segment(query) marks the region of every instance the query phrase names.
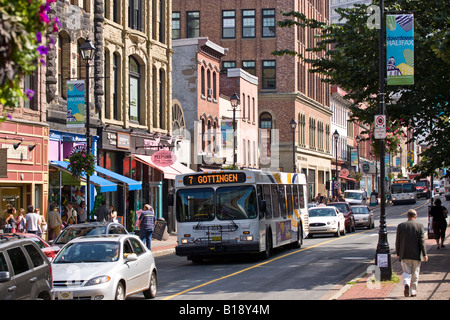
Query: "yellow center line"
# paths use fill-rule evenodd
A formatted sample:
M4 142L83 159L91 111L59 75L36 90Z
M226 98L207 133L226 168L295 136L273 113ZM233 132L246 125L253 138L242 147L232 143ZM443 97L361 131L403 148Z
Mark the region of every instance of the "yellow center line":
M369 232L374 231L377 229L367 230L348 235L342 238L336 238L321 242L311 246L293 251L277 257L271 259L241 270L219 278L214 279L204 283L172 295L165 298L162 300L169 300L174 298L178 296L208 285L240 274L267 264L298 253L318 247L338 240ZM427 202L414 209L418 209L426 205L429 201L428 199ZM400 214L404 215L408 212Z

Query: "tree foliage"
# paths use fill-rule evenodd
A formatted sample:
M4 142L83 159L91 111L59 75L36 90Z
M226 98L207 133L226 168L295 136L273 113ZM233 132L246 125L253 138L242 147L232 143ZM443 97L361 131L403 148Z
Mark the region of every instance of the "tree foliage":
M414 129L414 139L429 146L423 154L423 161L415 167L426 175L441 167L450 167L450 104L450 66L449 31L450 2L434 0L427 1L409 0L386 0L385 5L385 12L413 12L415 20L415 84L406 86L386 86L386 113L393 126L403 125ZM367 23L372 14L366 5L356 5L355 7L336 10L341 15L341 24L325 24L312 19L307 19L304 14L297 12L284 12L285 20L277 22L280 27L290 27L296 25L306 28L312 28L318 31L318 39L316 47L309 47L306 51L323 53L319 59L309 59L301 55L299 56L312 65L310 72L318 72L326 77L326 82L339 86L349 93L345 98L353 102L350 108L354 118L369 125L373 123L374 115L379 113L378 95L379 91L379 30L369 28ZM273 53L277 55L298 55L297 51L281 50ZM362 103L367 104L366 108L359 108Z

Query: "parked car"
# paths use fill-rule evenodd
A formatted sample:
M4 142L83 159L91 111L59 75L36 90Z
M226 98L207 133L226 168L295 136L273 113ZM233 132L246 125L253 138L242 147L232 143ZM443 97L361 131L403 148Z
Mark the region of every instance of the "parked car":
M353 205L352 208L356 225L358 227L366 227L370 229L374 228L374 223L375 225L373 213L367 205Z
M35 242L41 250L42 250L49 260L52 260L60 250L60 247L56 246L50 245L44 240L37 235L36 234L26 233L6 233L8 234L3 234L4 237L11 237L18 236L27 238Z
M343 214L345 218L345 223L346 231L349 232L354 232L356 227L355 220L353 213L352 208L347 202L331 202L333 203L328 203L327 206L333 206L339 209Z
M102 300L123 300L128 296L142 291L147 299L156 297L157 288L157 271L154 258L152 254L137 236L128 234L108 235L82 237L76 238L64 246L52 263L55 299Z
M345 219L343 213L339 211L336 207L330 206L320 206L308 209L309 217L309 236L316 234L332 233L338 238L341 234L345 236Z
M345 190L344 193L344 200L348 203L352 205L355 204L366 204L367 202L367 194L365 191L359 190Z
M13 300L32 299L53 300L52 270L51 265L44 253L39 248L34 241L22 236L17 235L9 237L0 236L0 300Z
M87 223L76 224L70 225L64 229L62 231L52 243L54 245L61 247L70 241L78 237L85 236L97 235L118 234L129 234L126 230L120 223L110 222L85 222Z

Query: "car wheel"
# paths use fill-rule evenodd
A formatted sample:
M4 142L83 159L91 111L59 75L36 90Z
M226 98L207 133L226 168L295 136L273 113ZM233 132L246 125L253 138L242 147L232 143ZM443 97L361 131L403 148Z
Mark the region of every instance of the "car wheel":
M153 271L150 278L150 285L148 289L143 292L146 299L152 299L156 297L157 291L157 275L155 271Z
M122 282L119 282L117 287L115 296L115 300L125 300L125 290L124 286Z

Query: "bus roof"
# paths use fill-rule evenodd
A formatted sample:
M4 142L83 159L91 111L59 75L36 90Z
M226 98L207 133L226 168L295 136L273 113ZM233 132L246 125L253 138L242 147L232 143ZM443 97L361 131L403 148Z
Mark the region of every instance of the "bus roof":
M277 172L259 171L237 170L214 170L216 171L199 172L177 175L175 179L175 187L179 188L180 187L189 186L230 184L235 183L251 183L274 184L306 184L306 178L304 174L296 173Z

